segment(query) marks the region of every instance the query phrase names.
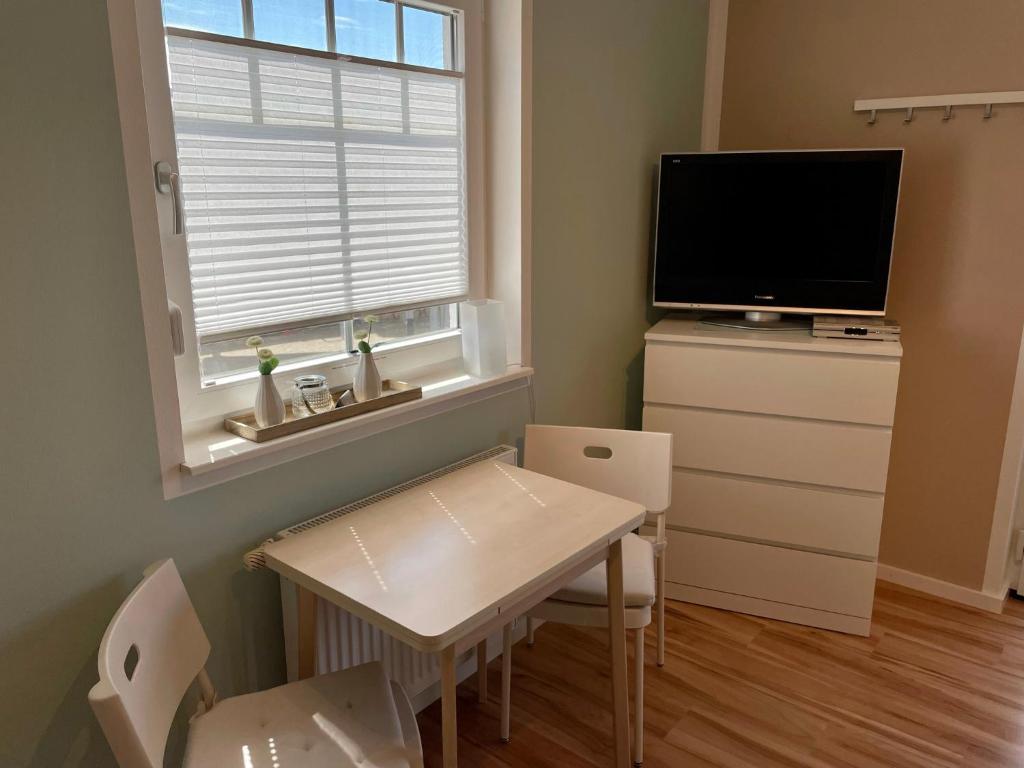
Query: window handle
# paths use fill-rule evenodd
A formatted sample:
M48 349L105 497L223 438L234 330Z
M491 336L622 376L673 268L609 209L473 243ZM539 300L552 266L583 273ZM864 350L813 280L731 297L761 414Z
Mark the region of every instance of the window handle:
M179 175L167 161L160 161L155 165L156 185L158 191L163 194L169 194L172 200L173 210L173 218L172 233L176 235L183 234L183 211L181 205Z

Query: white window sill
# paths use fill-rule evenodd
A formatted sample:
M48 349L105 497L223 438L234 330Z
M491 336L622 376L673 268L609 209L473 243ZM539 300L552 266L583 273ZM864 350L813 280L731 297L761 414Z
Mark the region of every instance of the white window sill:
M509 366L505 374L486 379L472 377L459 367L440 367L413 379L424 390L422 399L394 406L259 444L226 432L220 425L202 428L184 434L185 459L181 464L181 485L179 495L213 485L413 422L466 405L526 387L534 369L520 366Z

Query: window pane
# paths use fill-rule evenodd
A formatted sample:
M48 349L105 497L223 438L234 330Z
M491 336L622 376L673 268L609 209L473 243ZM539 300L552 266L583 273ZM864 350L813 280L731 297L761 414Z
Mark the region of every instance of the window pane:
M377 320L372 327L371 345L406 340L419 336L427 335L457 328L457 305L445 304L436 306L382 315L377 315ZM352 323L354 335L367 330L368 326L363 318L356 318Z
M395 4L381 0L335 0L337 48L339 52L352 55L396 62Z
M340 358L355 344L354 332L367 330L367 325L361 318L351 322L334 323L279 333L262 335L265 345L273 350L283 366L313 361L319 358ZM432 307L381 315L373 325L371 343L376 344L404 340L458 328L456 305L445 304ZM200 344L200 355L203 383L208 385L225 378L254 371L257 363L253 350L247 347L244 338L233 340ZM289 380L288 372L278 374Z
M448 15L403 5L403 23L405 62L410 64L441 69L450 68L450 47L446 45L450 20Z
M164 24L168 26L192 29L240 37L244 36L241 4L241 0L163 0Z
M253 13L254 35L257 40L321 50L325 50L327 45L326 34L325 5L324 0L253 0Z
M345 334L347 323L335 323L280 333L262 335L266 346L272 349L282 365L300 363L324 357L338 357L348 350ZM256 370L257 360L252 349L247 347L244 339L200 344L200 360L204 384L210 384L219 379Z

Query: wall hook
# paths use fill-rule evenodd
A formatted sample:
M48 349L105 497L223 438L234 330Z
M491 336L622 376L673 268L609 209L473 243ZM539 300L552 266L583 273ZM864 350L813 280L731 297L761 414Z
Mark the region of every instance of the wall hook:
M869 118L867 122L868 125L872 125L876 124L877 120L877 110L874 109L870 110Z
M951 105L948 105L944 108L943 121L947 121L953 118L953 109Z
M906 110L906 115L903 121L906 125L912 122L914 114L914 108L909 106Z
M993 104L989 103L985 105L983 116L983 119L991 119L993 115Z

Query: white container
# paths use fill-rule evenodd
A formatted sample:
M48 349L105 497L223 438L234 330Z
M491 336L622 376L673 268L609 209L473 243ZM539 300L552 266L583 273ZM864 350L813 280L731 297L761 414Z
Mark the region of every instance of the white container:
M285 419L285 408L271 374L260 374L254 409L255 418L259 427L267 427L281 424Z
M460 302L460 321L462 333L462 345L464 364L468 374L478 377L492 377L506 373L507 361L504 309L503 303L495 300L485 299Z
M372 353L359 352L359 361L356 373L353 380L353 391L357 402L363 402L380 397L382 393L382 381Z

